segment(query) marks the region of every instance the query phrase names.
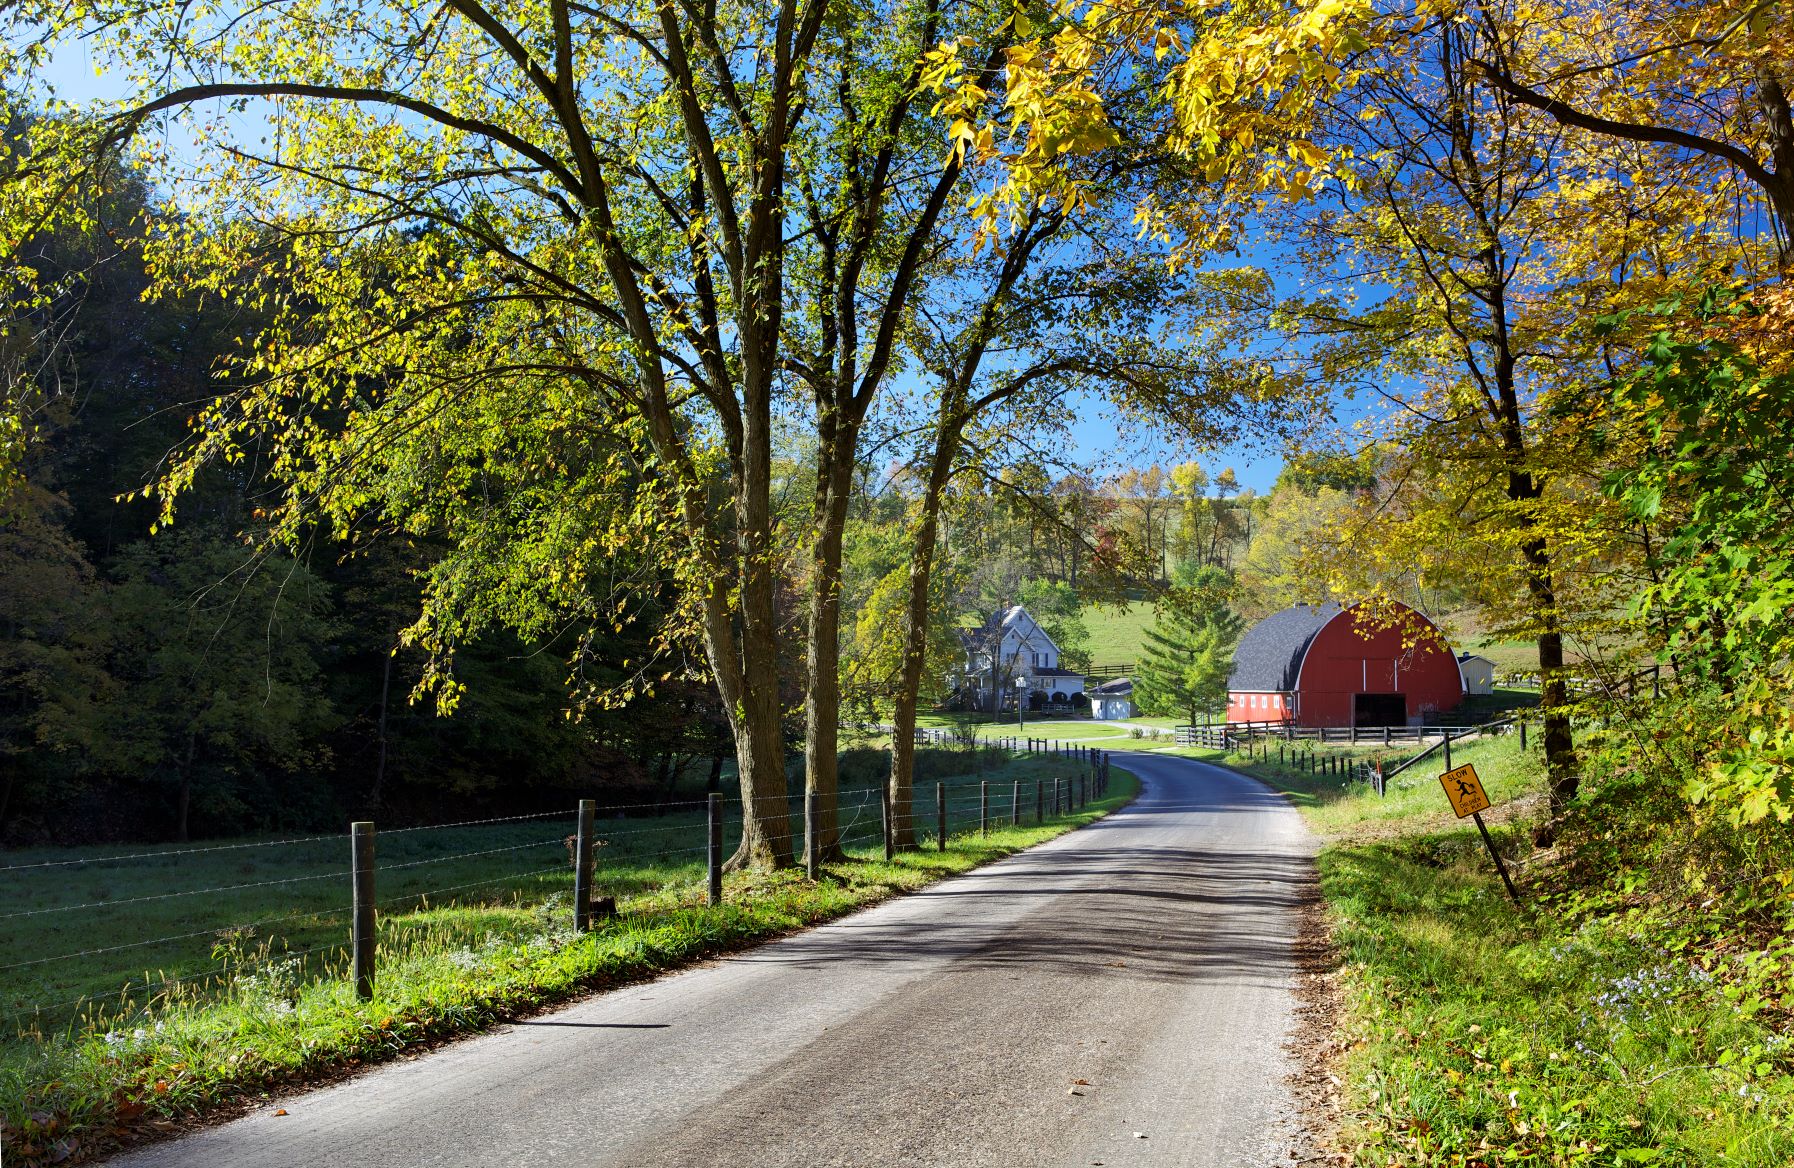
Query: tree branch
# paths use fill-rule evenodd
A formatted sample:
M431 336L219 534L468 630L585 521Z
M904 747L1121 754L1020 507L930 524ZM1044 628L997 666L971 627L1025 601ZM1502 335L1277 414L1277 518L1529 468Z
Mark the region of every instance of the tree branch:
M497 142L538 164L552 175L583 204L588 198L584 183L567 166L544 149L510 131L490 123L449 113L436 105L385 89L326 85L278 83L215 83L181 87L112 118L108 145L135 134L145 120L156 113L212 99L240 97L265 98L285 96L363 104L386 105L411 112L443 126Z
M1779 185L1776 176L1750 153L1732 144L1674 128L1618 121L1577 109L1565 102L1522 85L1500 68L1480 60L1472 60L1473 64L1489 83L1516 101L1540 110L1562 124L1604 135L1639 142L1677 146L1730 162L1756 184L1773 195Z

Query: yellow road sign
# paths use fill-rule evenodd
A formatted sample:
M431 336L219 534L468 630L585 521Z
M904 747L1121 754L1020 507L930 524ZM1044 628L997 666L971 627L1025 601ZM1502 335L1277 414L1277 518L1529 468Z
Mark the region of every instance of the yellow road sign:
M1491 804L1472 765L1466 764L1440 775L1440 780L1458 818L1464 818L1489 808Z

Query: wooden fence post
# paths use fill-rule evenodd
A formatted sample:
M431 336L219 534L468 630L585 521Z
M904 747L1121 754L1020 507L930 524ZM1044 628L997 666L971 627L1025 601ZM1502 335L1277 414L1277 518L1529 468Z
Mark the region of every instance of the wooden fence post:
M1527 724L1523 716L1519 721L1520 748L1523 753L1527 748Z
M889 789L887 787L881 791L881 821L884 859L888 862L892 861L895 855L894 838L892 827L891 804Z
M720 905L723 899L722 812L721 805L722 795L717 792L710 792L707 802L707 901L712 906Z
M805 794L804 806L805 836L804 859L807 878L813 881L818 878L820 849L817 834L817 791L813 788L807 788Z
M1036 796L1035 805L1037 825L1044 821L1044 781L1036 779Z
M1019 826L1020 821L1019 814L1020 780L1014 780L1012 789L1011 826Z
M352 921L352 945L353 967L357 997L364 1000L372 998L376 966L375 865L375 827L369 820L351 823L353 916Z
M593 892L595 801L581 798L578 803L575 854L574 893L574 925L576 932L587 932L591 926L591 907Z
M989 781L982 781L980 787L980 836L985 836L989 835L990 806Z
M938 782L937 787L937 851L944 852L946 848L947 830L947 806L944 782Z
M1443 741L1443 749L1444 765L1447 772L1453 769L1451 759L1451 738L1448 734Z

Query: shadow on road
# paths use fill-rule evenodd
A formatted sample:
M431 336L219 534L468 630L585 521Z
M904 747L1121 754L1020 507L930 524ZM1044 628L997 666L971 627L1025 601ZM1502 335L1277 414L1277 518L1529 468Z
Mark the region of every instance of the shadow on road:
M954 904L923 919L886 920L876 916L850 921L735 960L815 968L951 960L957 972L972 970L1034 971L1162 982L1251 979L1283 983L1291 966L1288 919L1313 877L1312 863L1304 855L1251 854L1163 844L1050 850L1018 856L997 873L932 889L916 899Z

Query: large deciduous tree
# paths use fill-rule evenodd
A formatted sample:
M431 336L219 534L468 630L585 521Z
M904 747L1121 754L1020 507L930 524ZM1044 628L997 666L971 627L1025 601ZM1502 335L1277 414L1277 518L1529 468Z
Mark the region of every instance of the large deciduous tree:
M816 424L817 479L809 542L809 781L823 797L817 845L831 848L840 533L862 419L886 375L912 281L931 250L965 155L944 145L919 88L925 53L943 37L972 32L993 43L969 76L999 93L1003 19L922 0L852 6L823 0L774 4L382 4L291 0L202 17L165 0L111 0L79 11L29 2L9 11L9 64L28 62L76 41L136 84L130 99L81 123L93 150L134 140L157 173L180 173L187 156L161 153L156 125L198 131L197 172L175 182L179 208L149 250L160 287L245 299L272 318L238 362L244 388L211 405L161 490L170 500L204 464L260 457L287 489L270 514L290 534L324 516L340 534L362 520L428 526L414 474L450 446L466 456L442 472L475 490L500 458L553 481L557 452L510 443L507 432L523 410L569 420L631 465L610 473L622 496L582 522L593 550L641 540L666 545L734 735L747 824L739 859L764 866L789 862L778 601L786 538L773 502L775 418L794 411ZM32 182L9 184L10 224L79 178L80 133L57 133L30 142ZM491 441L449 432L445 421L473 414ZM514 512L488 515L494 530L528 519Z
M1387 593L1451 582L1480 602L1491 626L1537 643L1552 811L1560 815L1577 788L1565 637L1578 636L1591 651L1625 581L1617 571L1636 559L1615 511L1602 497L1587 437L1603 406L1585 387L1602 349L1579 323L1590 305L1609 304L1642 258L1673 268L1699 258L1698 230L1673 246L1642 231L1609 229L1595 207L1606 203L1604 188L1580 180L1594 169L1592 146L1487 80L1477 63L1513 16L1493 5L1478 8L1485 20L1422 13L1382 50L1380 63L1330 118L1331 142L1352 152L1352 180L1324 205L1294 215L1308 257L1323 280L1358 271L1354 291L1311 296L1290 306L1288 320L1320 343L1321 370L1373 397L1364 425L1380 454L1381 481L1316 542L1328 552L1333 586L1344 594Z

